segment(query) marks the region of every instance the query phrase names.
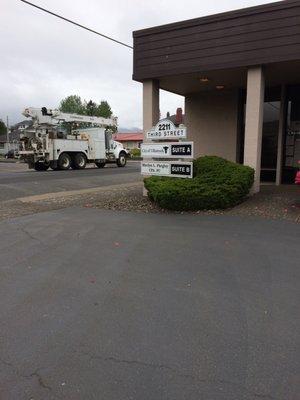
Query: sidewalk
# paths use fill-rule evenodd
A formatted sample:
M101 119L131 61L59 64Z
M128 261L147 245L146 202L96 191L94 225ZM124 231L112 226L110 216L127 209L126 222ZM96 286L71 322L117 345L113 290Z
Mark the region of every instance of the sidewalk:
M20 159L7 159L4 157L0 156L0 162L9 163L23 163L25 162L18 160Z

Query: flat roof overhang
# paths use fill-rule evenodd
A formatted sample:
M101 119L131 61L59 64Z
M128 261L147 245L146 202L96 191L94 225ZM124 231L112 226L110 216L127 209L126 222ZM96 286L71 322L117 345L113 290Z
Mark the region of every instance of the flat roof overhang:
M215 90L217 86L224 86L225 89L246 89L247 83L247 72L248 68L245 67L241 68L237 68L221 70L198 72L200 73L190 73L158 78L160 88L167 91L184 96L195 93L205 92ZM288 62L276 63L264 66L265 82L267 87L279 86L284 84L289 85L300 83L300 61L294 61L292 62ZM208 78L206 82L200 80L204 78Z
M255 7L184 21L134 32L134 58L133 79L141 82L150 79L158 79L163 87L173 87L172 91L184 94L194 87L193 82L198 79L199 74L212 75L212 81L223 79L225 84L240 86L245 82L247 68L256 65L264 65L266 69L266 75L269 76L269 69L276 71L276 65L283 63L300 61L300 0L286 0ZM272 81L272 74L276 72L270 72L270 78ZM184 82L180 81L184 78Z

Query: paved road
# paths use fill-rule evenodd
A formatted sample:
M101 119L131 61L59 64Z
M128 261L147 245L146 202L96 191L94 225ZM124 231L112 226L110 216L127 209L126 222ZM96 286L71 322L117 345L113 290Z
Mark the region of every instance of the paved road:
M158 215L110 212L90 209L69 209L18 218L0 224L1 273L0 288L0 318L1 322L0 351L0 398L7 400L51 399L80 400L257 400L298 400L300 391L299 368L299 240L300 234L299 225L283 222L225 216Z
M118 184L123 183L134 182L141 179L140 174L140 167L139 163L133 162L129 162L125 168L119 168L114 165L109 165L103 169L93 168L88 168L84 170L53 171L39 172L28 169L27 165L23 164L7 163L0 163L0 201L9 200L21 197L47 193L91 188Z

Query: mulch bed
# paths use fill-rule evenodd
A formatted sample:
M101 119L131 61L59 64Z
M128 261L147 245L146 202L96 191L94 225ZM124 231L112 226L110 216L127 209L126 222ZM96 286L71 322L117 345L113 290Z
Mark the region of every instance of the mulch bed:
M243 203L231 209L223 210L214 210L190 212L173 212L162 209L150 201L147 197L143 197L140 188L130 190L125 193L116 193L98 202L96 198L84 205L88 207L116 210L136 211L141 212L152 213L150 212L185 214L208 215L226 215L224 214L234 215L257 216L270 219L284 219L299 223L300 221L300 187L292 186L281 186L277 188L273 186L262 186L260 193L250 197Z
M270 219L282 219L300 223L300 187L292 186L263 186L260 193L250 197L243 203L231 209L223 210L202 211L190 212L174 212L162 209L150 201L147 197L143 197L141 187L135 187L98 193L69 196L58 199L51 199L30 203L23 203L16 201L3 202L0 206L0 219L7 219L23 215L31 214L58 209L77 206L81 207L113 210L122 211L129 211L149 213L162 213L183 214L206 215L239 215L260 217Z

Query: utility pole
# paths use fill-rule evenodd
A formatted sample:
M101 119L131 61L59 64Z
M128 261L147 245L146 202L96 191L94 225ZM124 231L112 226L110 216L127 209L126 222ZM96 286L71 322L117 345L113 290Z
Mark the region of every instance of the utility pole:
M7 124L6 122L7 131L7 143L9 143L9 119L7 115L6 120Z

